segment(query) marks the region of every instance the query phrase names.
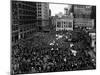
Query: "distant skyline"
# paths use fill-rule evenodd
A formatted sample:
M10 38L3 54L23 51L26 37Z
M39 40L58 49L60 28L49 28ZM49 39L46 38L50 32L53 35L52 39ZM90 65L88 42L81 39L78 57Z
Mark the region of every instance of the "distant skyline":
M63 4L51 4L50 2L49 7L50 11L51 9L51 16L55 16L55 14L57 14L61 12L64 14L64 8L70 8L70 5L66 4L67 5Z

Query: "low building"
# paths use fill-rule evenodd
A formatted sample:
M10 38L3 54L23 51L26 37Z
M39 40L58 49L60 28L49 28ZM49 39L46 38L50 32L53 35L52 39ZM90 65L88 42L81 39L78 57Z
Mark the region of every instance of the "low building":
M62 30L60 31L65 30L63 31L69 30L73 30L73 13L70 12L68 8L64 8L64 12L66 12L64 14L60 12L60 13L55 16L55 23L53 24L56 24L56 31L58 31Z
M64 15L61 17L56 18L56 22L55 20L56 24L56 31L65 30L73 30L73 18L72 14L68 15Z

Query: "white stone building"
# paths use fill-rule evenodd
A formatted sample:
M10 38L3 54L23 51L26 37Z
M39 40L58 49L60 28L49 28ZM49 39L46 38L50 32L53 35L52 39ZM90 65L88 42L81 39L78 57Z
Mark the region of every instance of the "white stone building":
M56 31L65 30L73 30L73 19L72 15L65 15L59 18L56 18Z

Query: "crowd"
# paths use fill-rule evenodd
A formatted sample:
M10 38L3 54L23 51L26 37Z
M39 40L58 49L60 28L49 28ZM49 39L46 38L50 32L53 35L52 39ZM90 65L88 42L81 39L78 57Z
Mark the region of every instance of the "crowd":
M51 45L48 44L48 41L49 43L52 38L53 40L52 36L51 39L46 33L46 36L40 35L35 36L34 38L26 41L24 40L20 40L20 42L16 45L12 47L11 66L12 64L12 74L22 74L33 73L50 72L67 71L84 70L90 69L94 69L96 68L95 63L95 58L92 58L90 54L89 55L89 51L92 51L92 49L90 45L91 41L91 39L88 35L87 33L83 32L71 32L71 36L72 37L68 38L72 40L68 41L68 39L65 39L62 41L66 42L61 46L57 45L56 44L51 46ZM70 44L71 43L74 45L70 46ZM67 46L63 46L64 44ZM48 40L45 39L49 38L48 39ZM60 44L62 42L61 40ZM58 43L59 45L59 42ZM67 42L67 45L66 44Z

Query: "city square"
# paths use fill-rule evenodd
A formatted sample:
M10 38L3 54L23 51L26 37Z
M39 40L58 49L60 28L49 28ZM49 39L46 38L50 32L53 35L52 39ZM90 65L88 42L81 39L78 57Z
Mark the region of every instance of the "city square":
M14 1L12 0L12 21L11 32L12 36L11 43L12 41L11 50L11 73L12 75L21 74L43 73L52 72L71 71L83 70L87 70L96 69L96 6L86 5L81 5L65 4L61 4L42 2L36 2L18 1ZM58 9L57 13L53 11L53 8ZM61 9L64 12L59 12ZM52 7L54 6L59 6L57 7Z

